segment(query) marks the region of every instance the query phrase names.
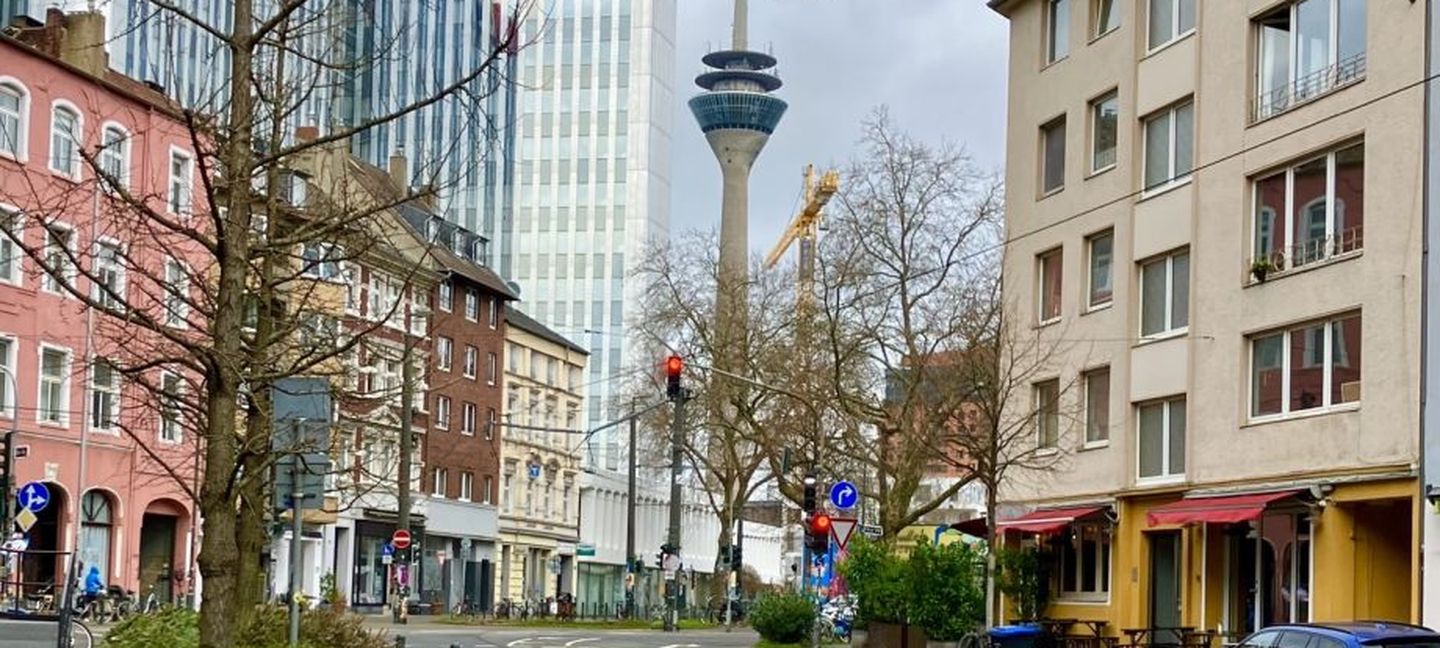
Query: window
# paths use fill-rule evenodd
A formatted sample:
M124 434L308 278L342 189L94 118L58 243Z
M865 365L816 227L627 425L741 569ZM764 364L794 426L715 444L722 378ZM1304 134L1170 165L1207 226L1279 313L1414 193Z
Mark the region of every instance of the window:
M1139 456L1138 475L1140 479L1170 478L1183 475L1185 463L1186 401L1183 396L1174 399L1144 404L1138 407L1138 424L1139 428L1138 451Z
M1184 329L1188 326L1189 288L1188 275L1188 251L1179 251L1141 264L1141 336L1151 336Z
M489 315L488 324L491 329L497 329L500 317L500 312L503 305L499 297L494 297L489 302Z
M451 312L453 309L453 286L449 281L439 283L438 290L438 296L437 300L439 309L445 312Z
M1149 49L1154 50L1194 31L1196 21L1195 10L1196 0L1149 0Z
M22 161L26 158L29 127L29 95L25 89L17 83L12 81L0 82L0 155Z
M493 440L495 431L499 425L497 411L493 408L487 408L487 424L483 434L486 441Z
M60 294L64 286L70 285L74 278L75 272L72 258L74 238L73 231L66 226L56 223L51 223L45 229L44 257L46 273L42 280L42 291Z
M448 471L444 468L435 468L432 473L432 495L438 498L445 498L448 484Z
M449 397L442 395L437 395L435 405L435 427L442 429L448 430L450 426L451 401Z
M17 340L12 337L0 337L0 415L7 416L13 418L17 415L16 410L17 394L13 392L14 383L18 381L17 366Z
M465 358L463 370L463 375L467 378L473 379L477 377L478 359L478 351L474 346L467 345L465 351Z
M68 352L57 348L42 345L40 355L41 365L39 389L38 418L40 422L64 425L68 424L69 394L69 373L70 357Z
M1088 306L1093 309L1110 304L1113 299L1113 252L1114 236L1112 230L1090 237L1088 241L1089 255L1089 277Z
M80 157L79 150L82 135L80 114L75 108L65 105L56 105L52 110L50 149L50 169L63 176L77 180L80 175Z
M1097 38L1118 29L1121 19L1115 0L1093 0L1093 21L1092 36Z
M343 253L339 247L331 244L310 241L303 244L302 249L302 275L329 281L340 281L344 275L341 260Z
M477 416L477 409L475 404L470 402L465 402L462 406L462 419L461 434L474 436L476 430Z
M1105 523L1077 523L1071 526L1069 534L1061 534L1056 543L1054 575L1060 600L1104 600L1110 589L1111 526Z
M451 371L452 366L453 340L444 336L436 337L436 348L437 370L447 372Z
M18 213L0 206L0 283L20 284L22 276L21 269L22 252L12 237L17 240L22 240L21 219Z
M1261 120L1285 111L1364 78L1366 71L1366 0L1299 0L1282 6L1256 19L1255 26L1258 40L1255 71L1258 95L1253 106L1252 120Z
M487 354L487 384L493 386L496 384L498 376L498 358L496 354L492 352Z
M117 125L111 124L106 126L102 132L102 139L99 160L107 190L112 187L128 188L130 172L130 136L126 131Z
M409 318L409 330L412 335L424 336L428 329L428 316L424 293L416 287L411 287L409 291L410 295Z
M187 268L179 261L172 258L166 261L164 270L165 292L164 298L165 324L170 327L183 328L187 327L187 320L189 309L189 280Z
M470 321L478 321L479 311L479 306L478 295L475 290L469 289L466 293L465 318Z
M467 471L460 474L460 485L459 500L468 502L472 500L473 492L473 485L474 477L473 473Z
M1052 380L1036 384L1034 388L1035 393L1036 429L1038 447L1042 449L1052 449L1058 447L1059 439L1059 380Z
M1364 146L1362 142L1309 159L1259 179L1254 183L1255 205L1253 217L1253 237L1254 257L1250 266L1257 279L1263 279L1266 271L1280 272L1363 249L1364 226Z
M1065 142L1066 126L1065 119L1063 116L1048 123L1041 127L1042 152L1042 194L1049 194L1063 189L1065 178Z
M1285 330L1254 336L1251 340L1251 416L1258 418L1311 410L1319 410L1357 402L1361 399L1361 360L1362 320L1359 312L1330 320L1309 323Z
M92 284L92 297L103 309L118 310L122 308L125 302L125 269L123 263L123 250L117 242L103 240L96 243L94 266L94 280Z
M1102 444L1108 441L1110 421L1109 413L1110 403L1110 369L1106 367L1084 373L1085 405L1085 420L1086 424L1085 441L1086 445Z
M484 484L481 496L481 503L489 505L493 503L493 498L494 480L493 476L486 475L484 479Z
M1113 91L1091 102L1091 128L1092 143L1091 172L1094 173L1112 168L1116 165L1118 142L1118 93Z
M1061 317L1061 301L1063 270L1062 265L1063 257L1061 249L1057 249L1044 253L1037 257L1037 263L1039 278L1039 323L1045 323L1055 321Z
M1146 191L1162 188L1188 178L1193 166L1193 102L1188 99L1183 102L1146 118L1144 122L1145 140L1145 157L1144 182Z
M170 155L167 203L170 213L177 215L189 215L192 209L193 161L191 154L172 148Z
M106 360L97 359L91 369L91 429L99 431L114 431L117 423L120 394L120 374L116 367Z
M1046 22L1047 26L1046 59L1047 63L1055 62L1067 56L1069 49L1069 24L1070 4L1069 0L1047 0L1047 7Z

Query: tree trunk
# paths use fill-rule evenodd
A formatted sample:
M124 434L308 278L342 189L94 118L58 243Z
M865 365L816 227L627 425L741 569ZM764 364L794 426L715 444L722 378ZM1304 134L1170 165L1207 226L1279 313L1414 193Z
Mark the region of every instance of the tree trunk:
M997 553L999 549L996 532L996 498L994 485L986 484L987 564L985 589L986 605L986 615L985 624L987 629L994 627L999 616L998 611L998 600L996 594Z
M237 531L237 546L239 558L237 586L237 610L247 613L262 602L262 593L265 588L265 566L259 561L269 540L265 517L268 501L265 485L269 479L255 478L256 472L268 470L264 456L250 451L241 461L244 475L253 477L244 481L240 491L240 525Z
M228 368L210 372L209 381L207 439L205 454L205 472L200 496L203 540L198 558L199 570L204 577L200 621L200 648L230 648L233 644L238 560L236 503L231 486L234 472L226 467L235 465L235 392L234 381L216 374L229 373Z

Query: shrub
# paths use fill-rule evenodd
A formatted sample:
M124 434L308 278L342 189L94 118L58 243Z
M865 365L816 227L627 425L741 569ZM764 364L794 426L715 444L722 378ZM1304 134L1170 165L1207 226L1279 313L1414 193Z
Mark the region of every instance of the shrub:
M198 615L193 611L182 609L166 609L157 613L132 616L117 624L106 636L104 645L110 648L150 648L155 645L170 648L199 648ZM383 633L366 630L360 617L325 608L305 611L301 621L301 645L307 648L388 648ZM235 645L247 648L284 648L288 641L288 616L285 607L266 606L240 620L235 635Z
M763 639L779 644L799 643L808 636L816 614L815 608L809 600L795 593L766 595L757 601L750 613L750 623Z
M911 599L909 612L911 623L924 629L930 639L940 641L957 641L984 623L983 557L969 546L961 542L938 546L923 542L912 551L909 562Z
M895 555L888 545L874 543L863 537L851 539L848 557L838 567L850 590L858 599L855 626L862 628L868 627L869 622L894 623L905 623L909 615L910 589L908 585L910 573L904 560Z
M1033 549L1008 550L1003 549L997 553L997 569L996 586L998 590L1014 603L1016 615L1021 619L1038 619L1048 603L1048 589L1046 585L1047 578L1039 552Z

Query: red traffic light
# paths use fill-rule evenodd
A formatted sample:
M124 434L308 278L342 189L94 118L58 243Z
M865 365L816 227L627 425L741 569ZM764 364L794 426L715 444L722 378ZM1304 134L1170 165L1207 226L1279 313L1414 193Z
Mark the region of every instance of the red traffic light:
M681 357L677 355L670 355L667 359L665 363L666 374L670 377L677 377L681 375L683 368L683 361Z
M817 535L823 535L828 538L830 531L832 520L828 514L822 512L813 514L810 519L810 525L811 533Z

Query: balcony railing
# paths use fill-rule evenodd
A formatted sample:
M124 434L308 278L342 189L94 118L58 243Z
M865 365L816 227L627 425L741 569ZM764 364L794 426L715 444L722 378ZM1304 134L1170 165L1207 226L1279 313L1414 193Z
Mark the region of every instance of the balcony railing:
M1280 274L1311 264L1363 250L1363 225L1358 225L1326 237L1319 237L1256 256L1252 261L1251 267L1256 279L1263 281L1267 276Z
M1362 52L1331 66L1306 75L1282 87L1263 91L1257 97L1252 108L1252 122L1257 122L1287 111L1341 88L1364 79L1366 72L1366 55Z

